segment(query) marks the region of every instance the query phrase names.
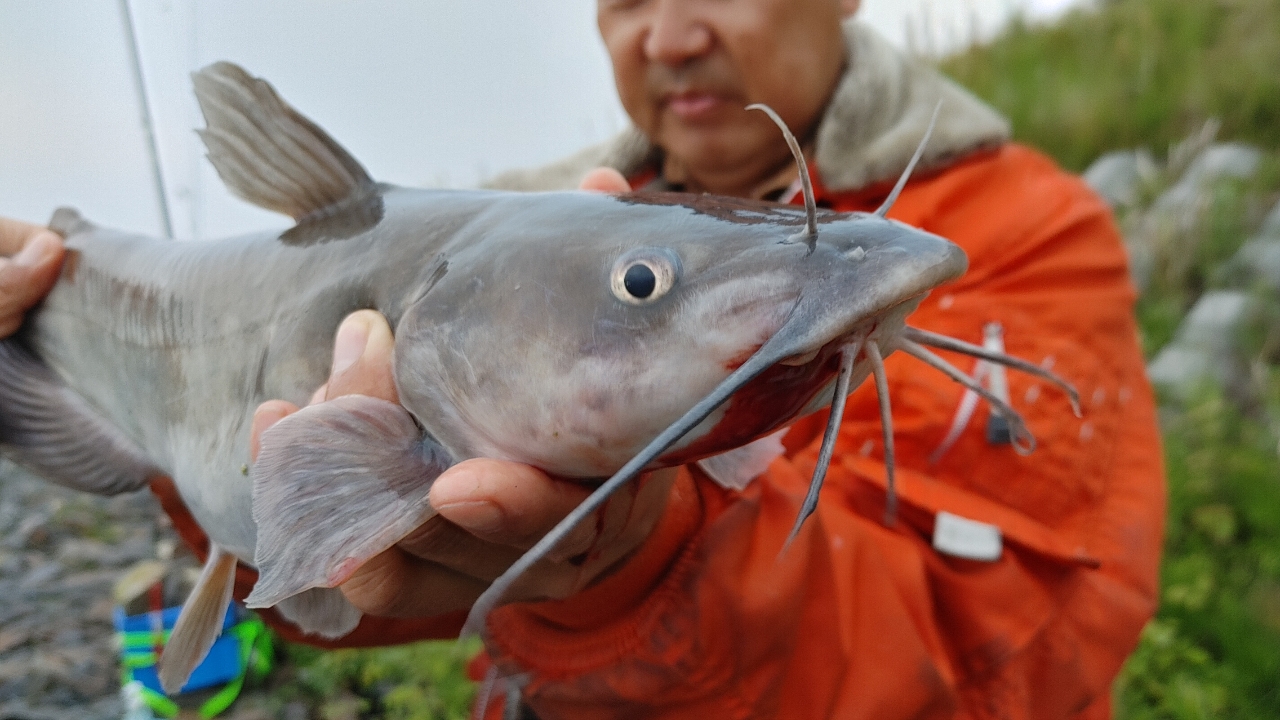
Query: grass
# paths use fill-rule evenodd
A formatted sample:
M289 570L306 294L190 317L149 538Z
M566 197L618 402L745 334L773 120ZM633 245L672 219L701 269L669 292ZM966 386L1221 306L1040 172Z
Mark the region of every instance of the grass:
M1127 718L1280 718L1280 545L1280 464L1274 435L1264 424L1246 417L1218 391L1208 388L1167 424L1165 434L1170 503L1162 577L1162 605L1157 619L1146 628L1140 645L1117 682L1118 715Z
M1280 0L1103 0L1098 11L1073 11L1051 28L1017 22L996 41L944 60L943 69L1010 117L1017 138L1051 152L1066 168L1080 171L1107 149L1141 146L1162 148L1185 137L1212 116L1222 120L1221 136L1275 148L1280 145Z
M388 720L465 720L469 715L477 688L465 673L466 663L480 650L479 642L428 641L393 647L324 651L300 645L284 644L287 668L284 677L276 678L272 694L277 706L296 701L314 709L317 716L324 718L378 718Z

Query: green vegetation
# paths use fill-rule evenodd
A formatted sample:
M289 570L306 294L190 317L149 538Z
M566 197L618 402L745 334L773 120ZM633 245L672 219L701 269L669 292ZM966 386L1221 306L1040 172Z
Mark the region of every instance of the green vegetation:
M1249 181L1226 179L1212 184L1201 199L1203 207L1191 214L1192 222L1182 224L1158 217L1148 203L1117 211L1118 220L1130 238L1146 233L1155 251L1154 270L1137 308L1144 348L1149 358L1171 340L1182 318L1205 291L1233 286L1235 278L1229 261L1257 229L1264 215L1280 198L1280 152L1264 155L1256 173ZM1148 189L1153 200L1155 191L1167 189L1170 181L1157 176ZM1250 343L1256 350L1263 342L1259 337Z
M1277 149L1280 143L1280 0L1102 0L1097 12L1074 11L1050 28L1017 23L995 42L945 60L943 70L984 97L1013 120L1017 138L1050 151L1066 168L1080 171L1106 150L1139 146L1162 148L1190 134L1211 116L1222 120L1221 136Z
M1245 418L1221 393L1208 389L1165 426L1169 483L1169 509L1162 583L1162 606L1157 619L1144 632L1141 644L1117 683L1118 716L1139 719L1192 718L1280 718L1280 554L1280 470L1275 436L1261 423Z
M477 686L466 676L465 665L480 649L479 640L465 642L429 641L388 648L325 651L299 645L285 644L286 669L271 680L269 714L277 717L281 707L289 703L300 703L315 710L311 715L328 720L370 718L390 720L465 720L469 715Z
M1168 342L1186 312L1203 292L1230 280L1226 262L1255 231L1262 216L1280 195L1280 0L1109 0L1090 11L1075 11L1050 28L1018 23L994 42L942 61L943 69L1011 117L1016 138L1043 149L1077 172L1108 150L1139 148L1170 157L1148 182L1142 200L1118 218L1127 233L1143 232L1150 201L1176 179L1176 145L1215 118L1222 122L1218 138L1253 143L1268 153L1252 181L1223 181L1210 188L1193 223L1158 232L1153 278L1137 308L1148 355ZM1163 413L1170 502L1162 574L1162 606L1115 685L1116 717L1146 720L1280 717L1280 455L1274 418L1280 417L1280 379L1277 326L1246 342L1255 354L1252 396L1246 400L1210 387L1185 404L1166 403ZM1273 311L1279 297L1259 296Z
M361 699L361 710L389 720L463 720L468 717L475 690L474 685L465 675L465 663L480 650L478 641L464 643L446 642L423 642L391 648L325 652L296 647L291 648L291 653L300 666L299 685L318 699L331 696L335 688L345 688Z

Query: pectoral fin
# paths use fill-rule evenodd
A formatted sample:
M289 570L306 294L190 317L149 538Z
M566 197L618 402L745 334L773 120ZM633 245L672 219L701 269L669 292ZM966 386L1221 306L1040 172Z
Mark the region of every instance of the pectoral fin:
M255 560L260 576L246 604L251 607L268 607L313 588L332 588L345 581L362 563L391 546L435 514L427 499L434 479L453 462L437 443L424 437L411 416L400 405L354 394L307 408L277 423L262 435L262 449L253 468L253 515L258 527Z
M215 544L211 544L209 555L199 579L187 599L159 660L158 674L162 687L167 694L174 694L181 690L195 669L208 653L221 632L227 610L232 598L237 558Z

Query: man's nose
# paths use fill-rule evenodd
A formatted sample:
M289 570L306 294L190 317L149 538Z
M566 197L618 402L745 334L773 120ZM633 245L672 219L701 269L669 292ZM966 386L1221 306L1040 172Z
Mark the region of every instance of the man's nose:
M698 5L687 0L657 0L644 44L644 50L648 60L671 66L679 66L706 53L713 43L712 33L707 25L699 19L692 6Z

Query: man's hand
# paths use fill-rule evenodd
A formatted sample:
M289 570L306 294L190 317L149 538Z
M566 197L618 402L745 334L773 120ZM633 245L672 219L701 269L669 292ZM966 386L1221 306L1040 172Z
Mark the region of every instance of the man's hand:
M64 252L62 240L57 234L43 227L7 218L0 218L0 337L7 337L21 326L25 312L41 300L57 279Z
M586 497L590 489L572 481L554 479L530 466L497 460L475 459L462 462L440 475L431 489L430 502L440 514L358 570L341 588L349 600L367 614L396 617L432 616L468 608L492 581ZM632 485L579 527L548 560L534 567L516 587L508 601L562 598L583 589L626 558L644 541L661 515L675 472L662 470ZM332 377L312 398L313 404L348 394L361 394L398 402L391 369L393 337L384 317L373 311L359 311L344 320L336 336ZM253 421L251 451L256 459L261 432L299 408L285 401L269 401L258 408Z
M579 189L587 191L613 193L627 192L631 190L630 184L620 172L612 168L606 167L598 167L588 172L580 182Z
M535 468L518 463L486 459L470 459L457 464L437 478L428 497L439 515L360 568L340 589L355 606L372 615L398 617L427 617L469 608L489 584L584 499L591 489L575 482L553 478ZM550 557L530 570L515 586L506 601L564 598L581 590L627 559L645 541L663 512L676 471L667 469L642 478L623 490L593 516L584 520ZM384 318L374 311L359 311L346 318L337 332L331 378L311 397L312 404L349 394L359 394L399 402L392 372L393 335ZM252 426L251 453L256 460L261 432L299 408L285 401L270 401L258 407ZM618 171L600 167L583 178L581 189L603 192L626 192L630 186Z

